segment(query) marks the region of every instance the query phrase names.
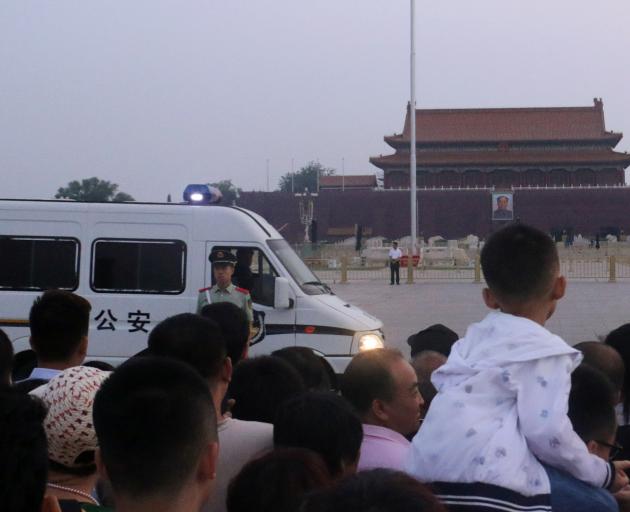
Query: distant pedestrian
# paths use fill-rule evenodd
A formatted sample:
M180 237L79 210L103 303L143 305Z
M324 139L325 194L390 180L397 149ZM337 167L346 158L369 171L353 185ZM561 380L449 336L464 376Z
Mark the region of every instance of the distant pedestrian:
M390 285L399 285L399 278L400 260L402 256L402 251L398 247L398 243L394 241L392 249L389 250L390 281Z

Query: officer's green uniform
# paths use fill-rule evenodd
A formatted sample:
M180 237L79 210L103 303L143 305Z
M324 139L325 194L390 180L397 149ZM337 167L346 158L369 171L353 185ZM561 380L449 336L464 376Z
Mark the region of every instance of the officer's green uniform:
M253 316L251 296L247 290L242 288L237 287L231 283L224 289L220 289L217 284L209 288L200 289L198 299L197 310L198 314L206 304L221 302L229 302L237 306L246 312L249 321L253 323Z

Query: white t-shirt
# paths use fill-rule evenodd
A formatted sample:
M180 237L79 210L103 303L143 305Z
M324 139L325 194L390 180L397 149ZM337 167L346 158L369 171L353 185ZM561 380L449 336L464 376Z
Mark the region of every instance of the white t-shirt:
M399 260L402 256L402 252L400 249L396 248L396 249L393 248L389 250L389 258L392 260Z
M202 512L226 512L227 489L230 482L240 471L247 462L273 448L273 425L266 423L234 419L229 417L218 423L219 452L214 491L209 502L202 507Z

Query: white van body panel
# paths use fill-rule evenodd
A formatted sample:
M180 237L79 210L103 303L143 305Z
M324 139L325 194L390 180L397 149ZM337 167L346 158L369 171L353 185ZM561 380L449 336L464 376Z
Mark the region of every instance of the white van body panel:
M254 310L264 313L265 335L249 348L252 355L265 354L287 346L306 346L326 357L337 372L342 372L350 358L358 349L358 338L366 332L382 336L382 323L356 307L347 304L332 293L306 292L268 242L285 243L280 233L256 213L235 207L189 205L185 204L93 203L59 201L0 200L0 237L71 238L77 240L79 249L78 286L73 291L89 300L92 306L90 324L88 357L117 363L146 348L147 334L157 323L174 314L195 311L199 289L211 286L212 272L208 257L212 247L219 246L256 248L277 276L289 281L291 307L276 310L273 306L254 303ZM93 289L95 244L122 241L134 242L177 241L185 245L184 289L170 294L136 292L100 291ZM41 294L41 289L12 289L0 283L0 325L14 342L16 352L28 348L28 316L33 300Z

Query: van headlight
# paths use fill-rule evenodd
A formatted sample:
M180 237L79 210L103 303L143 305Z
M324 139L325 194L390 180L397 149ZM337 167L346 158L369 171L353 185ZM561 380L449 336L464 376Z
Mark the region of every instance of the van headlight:
M359 339L358 346L360 352L376 349L385 347L382 339L379 335L372 333L362 335Z

